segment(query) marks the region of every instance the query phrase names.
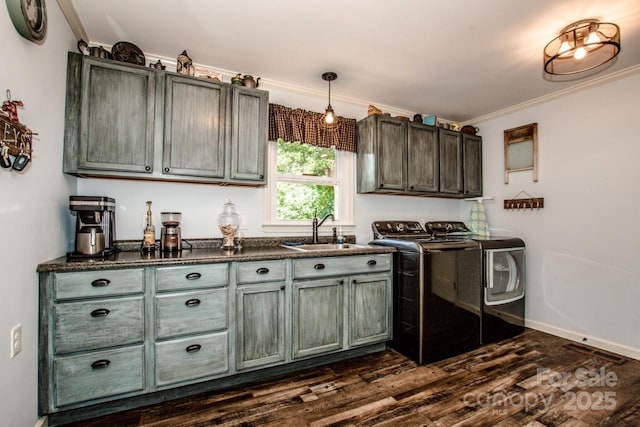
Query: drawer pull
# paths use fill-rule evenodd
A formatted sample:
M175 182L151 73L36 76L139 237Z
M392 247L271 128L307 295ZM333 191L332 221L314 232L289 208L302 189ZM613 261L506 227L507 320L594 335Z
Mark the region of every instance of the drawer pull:
M257 274L265 274L269 273L269 269L265 267L260 267L262 268L258 268L256 271Z
M194 307L198 306L201 302L199 299L195 298L194 299L190 299L185 302L185 305L188 307Z
M106 317L110 312L110 310L103 308L99 309L96 309L91 312L91 316L94 317Z
M343 285L344 284L344 280L339 280L338 284ZM355 279L353 282L355 283Z
M102 369L107 368L110 364L111 363L110 360L105 359L101 359L96 361L91 364L92 369Z
M190 273L185 276L187 280L196 280L201 278L201 274L197 272L192 272L194 273Z
M285 285L281 285L280 287L281 288L279 289L284 291L285 289Z
M193 353L198 351L201 349L201 345L197 344L193 344L186 347L185 350L188 353Z
M316 270L321 270L325 269L325 265L321 263L314 265L313 269L314 268Z
M356 278L355 280L354 278L352 281L353 284L356 284L357 282Z
M367 265L371 266L375 266L377 264L376 260L372 260L374 259L370 260L367 263Z
M109 285L110 284L110 280L102 278L101 279L97 279L91 282L91 286L96 287L104 287Z

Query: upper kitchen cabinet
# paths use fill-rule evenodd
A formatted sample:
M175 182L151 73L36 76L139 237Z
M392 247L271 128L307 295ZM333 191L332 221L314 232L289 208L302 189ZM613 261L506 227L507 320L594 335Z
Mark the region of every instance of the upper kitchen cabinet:
M363 193L375 192L382 193L416 194L437 193L439 188L439 178L438 137L437 130L433 127L381 115L371 115L358 122L358 192Z
M231 108L232 112L231 135L230 181L254 181L258 183L265 183L266 154L268 135L268 92L253 89L249 89L239 86L233 86Z
M77 54L68 54L68 65L64 166L64 171L68 173L150 175L153 169L154 120L156 75L153 71L142 67L131 67L117 62L90 60Z
M444 129L439 129L440 163L440 191L447 194L458 195L465 197L474 197L482 195L482 138L479 136L466 134Z
M463 178L462 165L462 141L461 134L457 132L443 129L439 129L440 166L440 192L447 194L462 194L463 190L462 182Z
M407 122L387 116L371 115L358 122L358 193L379 192L401 192L406 190L407 140Z
M225 175L225 151L226 111L228 91L228 85L166 73L165 82L164 115L164 133L162 174L217 178L223 179Z
M264 185L268 131L268 92L236 86L215 81L69 53L64 164L64 172L80 176L94 176L194 182L232 183L250 185Z
M465 197L473 197L482 196L482 138L479 136L466 134L462 134L463 152L463 190Z
M439 189L439 150L437 129L433 127L415 123L408 123L408 129L407 152L408 156L407 163L408 185L407 189L411 192L426 192L437 193Z

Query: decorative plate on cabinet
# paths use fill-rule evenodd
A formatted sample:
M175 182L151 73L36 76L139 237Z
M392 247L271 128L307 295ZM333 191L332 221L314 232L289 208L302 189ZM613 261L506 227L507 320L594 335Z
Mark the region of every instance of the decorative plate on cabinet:
M131 43L127 42L118 42L112 46L111 54L114 60L145 66L146 62L145 57L141 49L135 45Z

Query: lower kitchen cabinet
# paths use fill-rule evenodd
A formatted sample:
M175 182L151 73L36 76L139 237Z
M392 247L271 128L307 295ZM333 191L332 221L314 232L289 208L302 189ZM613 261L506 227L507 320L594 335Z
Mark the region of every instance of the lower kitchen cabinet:
M374 343L391 339L391 315L390 311L392 291L392 281L388 274L371 274L352 277L349 281L349 346L356 346Z
M285 361L285 285L283 281L261 285L242 286L238 288L236 304L237 310L237 368L240 370Z
M381 349L391 337L391 253L375 253L344 256L309 257L162 266L151 264L142 267L68 272L40 272L39 382L39 413L52 415L51 426L67 414L89 410L108 411L110 402L118 400L114 408L134 407L151 400L206 391L220 379L225 383L246 381L288 370L348 357L336 354L352 349L359 354ZM304 364L290 365L304 359Z
M184 338L160 342L155 344L156 380L157 387L198 379L205 379L212 376L229 372L229 358L228 331L223 331L217 333Z
M302 281L293 283L293 301L292 305L293 311L293 359L330 352L342 349L343 345L343 312L344 279L339 278L331 279Z

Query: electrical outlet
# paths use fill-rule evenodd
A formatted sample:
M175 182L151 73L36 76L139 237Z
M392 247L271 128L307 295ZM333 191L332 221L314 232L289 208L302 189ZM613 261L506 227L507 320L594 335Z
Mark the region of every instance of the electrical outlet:
M11 340L10 357L13 358L21 351L22 347L22 327L20 323L11 329Z

